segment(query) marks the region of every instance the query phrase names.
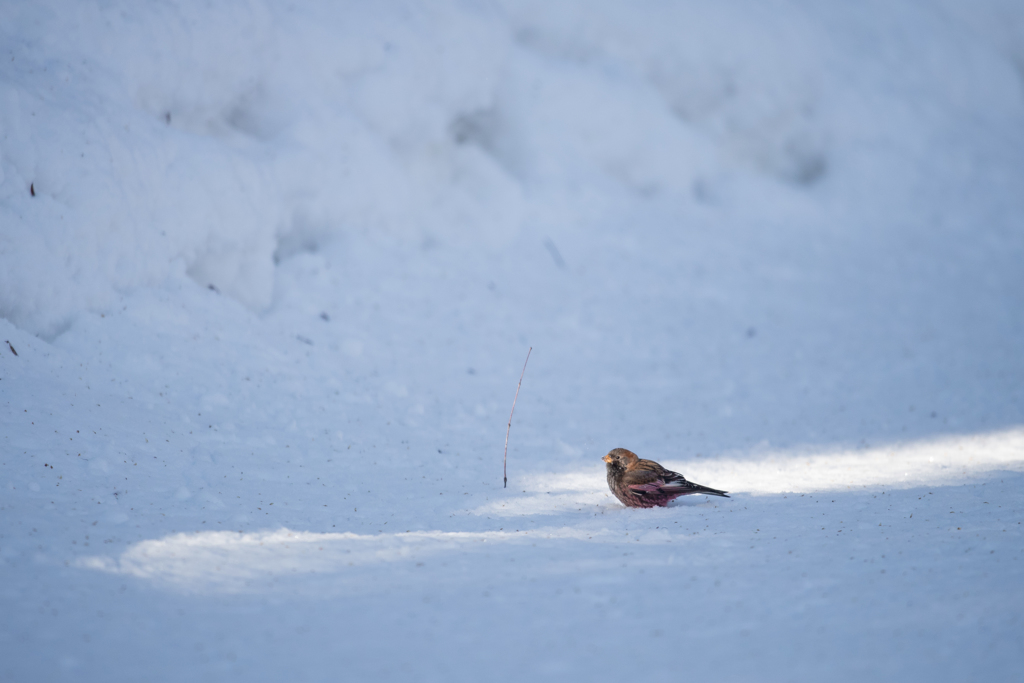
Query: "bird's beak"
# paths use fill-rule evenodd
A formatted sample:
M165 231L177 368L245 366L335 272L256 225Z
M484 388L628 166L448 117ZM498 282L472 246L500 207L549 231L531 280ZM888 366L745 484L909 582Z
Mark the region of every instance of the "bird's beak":
M606 455L601 459L605 462L610 464L612 461L612 459L610 455Z

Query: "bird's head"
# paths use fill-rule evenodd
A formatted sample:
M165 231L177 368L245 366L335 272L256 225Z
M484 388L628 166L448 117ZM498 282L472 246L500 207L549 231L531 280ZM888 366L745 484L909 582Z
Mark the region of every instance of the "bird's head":
M609 468L622 469L627 469L629 465L637 461L638 457L635 453L623 448L615 448L602 458L607 463Z

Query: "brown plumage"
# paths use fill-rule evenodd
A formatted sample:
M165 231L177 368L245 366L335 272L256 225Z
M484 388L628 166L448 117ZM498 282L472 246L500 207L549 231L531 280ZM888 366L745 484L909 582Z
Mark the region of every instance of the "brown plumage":
M725 492L689 482L681 475L665 468L656 462L639 458L635 453L623 448L615 448L602 458L607 464L607 480L612 493L627 507L649 508L659 506L667 506L668 502L680 496L692 494L701 494L728 497Z

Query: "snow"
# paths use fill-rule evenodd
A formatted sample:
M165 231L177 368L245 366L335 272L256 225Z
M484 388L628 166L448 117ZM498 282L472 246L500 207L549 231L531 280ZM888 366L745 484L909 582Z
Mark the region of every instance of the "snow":
M298 3L241 0L217 3L7 3L0 30L0 380L0 680L601 680L641 675L656 682L703 675L721 680L1010 680L1024 665L1024 228L1024 11L1017 2L576 2ZM733 497L682 497L666 509L626 510L608 492L601 455L624 446ZM528 347L533 347L510 433L508 489L501 488L501 454L511 402Z

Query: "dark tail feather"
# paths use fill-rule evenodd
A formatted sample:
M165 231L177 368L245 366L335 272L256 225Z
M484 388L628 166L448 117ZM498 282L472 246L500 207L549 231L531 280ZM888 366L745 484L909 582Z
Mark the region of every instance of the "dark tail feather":
M694 493L697 494L711 495L729 498L726 491L717 490L712 488L696 484L694 484Z

